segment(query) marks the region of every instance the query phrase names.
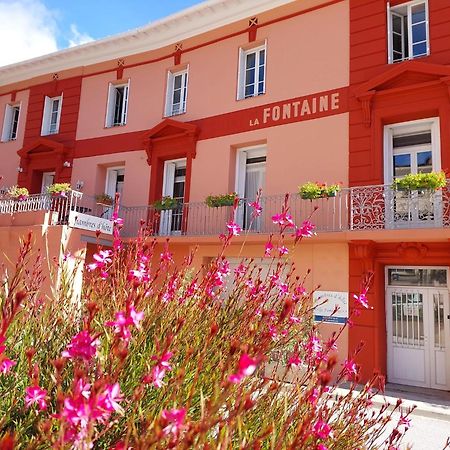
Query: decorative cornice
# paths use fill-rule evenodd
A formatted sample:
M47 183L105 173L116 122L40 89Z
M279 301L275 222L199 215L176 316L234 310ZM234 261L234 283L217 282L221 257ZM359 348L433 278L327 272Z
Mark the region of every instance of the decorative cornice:
M209 0L140 28L85 44L0 68L0 85L6 85L51 73L112 60L157 49L183 41L192 37L221 27L295 1L296 0Z

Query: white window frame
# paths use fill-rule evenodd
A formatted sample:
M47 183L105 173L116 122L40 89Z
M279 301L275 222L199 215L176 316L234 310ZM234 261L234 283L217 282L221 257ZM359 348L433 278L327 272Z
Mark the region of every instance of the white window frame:
M389 1L387 4L387 23L388 45L388 63L390 64L407 60L428 56L430 55L430 44L429 21L429 15L428 0L415 0L402 3L402 4L391 7ZM413 54L412 29L412 17L411 8L420 4L425 4L425 18L426 40L427 51L426 54L420 55L414 57ZM408 34L408 56L405 58L405 52L404 43L402 40L402 44L403 59L394 61L393 48L393 40L392 17L393 15L404 17L405 16L396 12L399 8L403 8L407 7L407 17L408 29L406 30ZM402 34L405 33L403 21L402 23Z
M3 124L1 139L1 142L7 142L14 141L17 139L20 122L22 105L20 101L19 103L10 104L6 104L5 108ZM16 130L16 135L12 138L13 122L14 117L13 112L16 107L19 111Z
M41 136L51 135L59 133L60 124L62 107L63 99L63 93L61 96L51 97L46 96L44 102L43 118L42 119ZM50 126L51 128L51 119L53 103L57 100L59 100L57 114L56 127L54 131L51 131Z
M384 182L387 186L393 182L393 139L395 135L402 134L409 134L431 131L431 146L433 166L432 171L441 171L441 156L440 133L440 121L438 116L434 118L422 119L418 120L387 125L384 128Z
M238 79L237 100L243 100L247 98L252 98L266 93L266 86L267 64L267 41L264 41L264 43L260 45L254 47L248 48L239 48L238 75ZM252 53L255 53L255 85L253 94L248 96L245 95L246 67L246 56ZM259 72L260 51L265 50L264 75L263 83L264 87L263 92L258 93L258 87L260 80L257 81L256 78Z
M105 123L105 128L108 128L120 126L125 126L127 122L128 106L129 101L130 85L130 79L125 83L109 83L108 88L108 93L106 114ZM124 94L122 100L122 108L120 121L116 123L114 121L116 102L117 88L124 88Z
M189 65L185 68L177 71L173 70L168 70L167 79L166 101L165 110L165 117L169 117L178 115L186 113L187 107L188 88L189 78ZM173 99L175 78L178 76L182 77L181 87L180 104L180 108L178 111L174 111L174 106Z
M117 189L116 191L117 186L117 180L118 172L122 170L125 178L125 166L116 166L114 167L108 167L106 170L105 189L105 193L111 196L114 200Z

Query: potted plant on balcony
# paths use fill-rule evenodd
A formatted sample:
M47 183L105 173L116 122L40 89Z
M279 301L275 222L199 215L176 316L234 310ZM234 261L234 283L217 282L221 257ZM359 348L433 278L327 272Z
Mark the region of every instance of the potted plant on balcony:
M312 182L308 182L299 186L299 194L302 199L313 200L313 199L324 198L335 197L340 190L340 185L338 184L329 185L329 186L325 183Z
M417 190L428 190L435 191L442 188L446 186L447 182L445 172L442 171L440 172L420 173L416 174L410 174L403 176L405 177L395 179L391 187L395 190L402 190L406 191Z
M71 185L68 183L55 183L47 187L47 193L55 197L66 197L68 192L72 191Z
M173 198L169 196L166 196L161 199L156 201L153 203L153 207L158 211L168 210L172 210L178 207L180 205L179 204L178 200Z
M96 203L103 206L112 206L113 202L114 202L113 198L109 195L105 193L95 195Z
M224 206L233 206L238 196L235 192L227 194L212 196L214 195L209 195L205 200L205 202L207 206L212 208L216 208Z
M16 185L11 187L10 187L7 192L10 198L14 199L15 200L22 201L26 200L29 196L29 192L27 188L24 187L20 187Z

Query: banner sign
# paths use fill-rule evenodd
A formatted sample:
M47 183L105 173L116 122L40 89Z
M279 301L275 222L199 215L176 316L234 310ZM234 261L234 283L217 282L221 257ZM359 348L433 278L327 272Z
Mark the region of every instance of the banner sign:
M313 295L314 307L315 307L314 314L314 320L317 322L321 322L341 324L345 324L348 318L349 310L349 296L348 292L322 291L315 291ZM336 308L337 310L333 315Z
M112 235L113 233L113 221L107 219L85 214L75 211L71 211L69 215L69 219L68 224L71 227L90 231L94 231L94 232L98 230L102 233Z

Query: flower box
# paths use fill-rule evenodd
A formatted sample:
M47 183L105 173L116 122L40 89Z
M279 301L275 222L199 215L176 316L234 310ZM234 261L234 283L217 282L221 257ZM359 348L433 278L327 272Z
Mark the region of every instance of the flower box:
M237 195L237 194L233 192L233 193L221 195L217 195L217 196L210 195L206 198L205 202L207 206L212 208L216 208L224 206L233 206L235 201L236 201Z
M18 201L22 201L26 200L29 196L29 192L27 188L23 187L19 187L16 185L8 189L7 193L10 198Z
M153 207L158 211L171 210L176 209L180 204L177 200L169 196L165 196L167 197L164 197L160 200L158 200L153 203Z
M109 195L105 193L101 193L103 194L99 194L95 197L97 205L108 206L112 206L114 202L113 198Z
M72 191L71 185L68 183L55 183L47 187L47 193L55 197L66 197L68 192Z
M408 174L401 178L395 179L391 187L395 190L411 191L412 190L436 190L441 189L446 186L447 182L445 173L443 171L439 172L422 173L414 174Z
M340 190L340 184L335 184L328 186L324 183L311 182L307 182L299 187L299 194L302 199L309 200L324 198L336 197L337 194Z

